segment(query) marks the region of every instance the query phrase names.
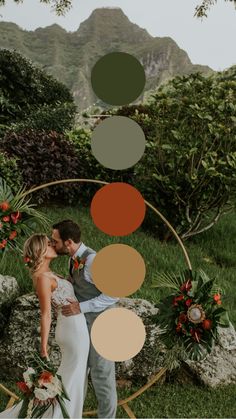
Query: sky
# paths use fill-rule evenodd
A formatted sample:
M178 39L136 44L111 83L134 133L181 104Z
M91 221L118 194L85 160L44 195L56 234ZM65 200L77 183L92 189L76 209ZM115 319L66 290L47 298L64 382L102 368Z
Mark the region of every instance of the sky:
M120 7L129 19L132 22L147 30L151 35L159 37L168 36L172 38L179 46L187 52L193 64L209 65L213 69L217 71L224 70L232 65L236 64L236 50L235 46L236 34L236 11L233 3L220 0L209 11L208 18L198 19L194 16L195 7L201 0L147 0L143 1L139 0L73 0L73 8L63 17L59 17L51 10L49 5L42 4L39 0L24 0L22 4L18 5L11 0L6 0L6 5L0 8L0 21L7 21L16 23L22 28L28 30L33 30L39 27L44 27L57 23L68 31L73 31L77 30L81 22L88 18L94 9L101 7Z

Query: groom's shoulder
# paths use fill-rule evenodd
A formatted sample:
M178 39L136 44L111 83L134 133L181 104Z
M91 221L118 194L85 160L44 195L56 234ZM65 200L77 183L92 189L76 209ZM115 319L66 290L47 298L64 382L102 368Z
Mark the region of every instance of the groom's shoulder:
M96 254L96 251L93 249L85 245L86 247L86 248L83 254L85 256L87 256L91 254Z

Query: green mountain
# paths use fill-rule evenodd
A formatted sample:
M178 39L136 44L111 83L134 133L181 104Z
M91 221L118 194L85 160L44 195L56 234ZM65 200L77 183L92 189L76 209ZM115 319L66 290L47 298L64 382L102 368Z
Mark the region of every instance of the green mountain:
M144 66L147 80L145 91L153 89L168 79L176 75L181 75L199 71L203 73L213 72L209 67L192 64L186 52L179 48L177 44L169 37L152 37L146 30L131 22L120 8L100 8L93 11L89 18L81 23L77 31L73 32L68 32L56 24L43 28L39 28L34 31L23 30L14 23L0 22L0 48L16 49L69 87L73 93L76 102L80 110L85 109L98 101L91 88L90 81L90 74L93 66L99 58L109 52L116 51L123 51L132 54L137 57Z

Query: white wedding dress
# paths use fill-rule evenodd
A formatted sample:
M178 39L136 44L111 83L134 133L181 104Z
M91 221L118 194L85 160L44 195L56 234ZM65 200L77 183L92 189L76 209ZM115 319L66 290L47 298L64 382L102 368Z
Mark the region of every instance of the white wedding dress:
M83 404L85 395L84 392L86 387L87 375L87 363L90 344L90 340L85 317L82 313L66 317L62 315L60 307L69 303L66 298L74 299L77 302L72 284L68 281L53 274L53 276L57 281L57 287L52 293L52 301L59 306L55 334L55 338L60 348L62 354L61 363L58 370L58 374L61 375L63 383L70 399L70 401L65 400L65 404L70 418L82 418ZM11 408L4 411L0 412L0 418L18 418L22 401ZM63 418L59 405L57 404L54 409L54 414L51 406L44 414L42 418Z

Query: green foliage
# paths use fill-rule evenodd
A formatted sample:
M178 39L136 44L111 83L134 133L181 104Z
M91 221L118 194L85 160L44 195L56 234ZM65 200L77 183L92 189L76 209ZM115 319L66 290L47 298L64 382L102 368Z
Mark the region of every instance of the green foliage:
M200 360L206 356L206 354L211 352L214 342L218 340L218 326L225 327L229 327L229 321L227 313L225 309L218 306L221 304L219 288L214 285L215 278L211 279L204 271L200 270L197 272L184 272L178 275L166 274L157 274L155 287L160 287L173 288L175 292L162 299L158 305L159 310L157 315L153 317L163 330L163 332L160 337L167 348L166 359L168 366L172 368L177 366L179 362L189 359L194 360ZM198 311L198 320L190 313ZM171 366L169 356L173 362L173 366ZM176 351L176 347L179 347L179 351Z
M41 3L49 4L52 6L52 10L58 15L64 15L66 11L67 11L71 8L72 2L72 0L40 0ZM6 4L6 0L0 0L0 6L4 6ZM15 3L19 4L23 2L23 0L14 0Z
M11 157L10 159L4 152L0 152L0 177L5 179L5 180L9 186L13 191L17 191L22 184L22 177L17 164L17 158Z
M76 150L78 162L78 168L77 170L79 178L88 179L92 179L110 182L120 181L132 183L132 179L133 169L122 171L111 170L106 168L97 161L93 155L91 149L91 130L79 127L67 133L68 138L73 144ZM96 184L88 184L81 185L80 192L80 199L82 199L84 204L89 204L93 195L97 189Z
M20 129L27 127L41 130L43 125L46 130L56 130L60 132L71 127L73 123L75 114L75 107L72 96L68 88L40 69L36 67L27 59L15 51L10 51L3 48L0 52L0 80L1 84L0 97L0 123L2 127L7 126L15 129L17 125Z
M196 7L195 12L195 14L198 18L207 17L207 14L211 6L218 2L216 1L218 0L202 0L200 4ZM234 2L234 5L236 5L236 0L226 0L224 1L229 1Z
M236 67L232 67L229 71L218 74L214 77L204 77L199 74L193 74L189 76L177 77L159 89L153 96L149 104L141 110L132 106L129 113L126 107L112 113L127 115L139 123L146 135L146 149L143 157L134 169L134 185L143 193L144 197L160 210L177 230L184 240L208 229L216 223L222 214L230 209L235 201L236 183L236 121L235 117L236 105ZM153 231L159 226L153 216L150 224L145 224Z
M8 132L1 141L0 148L7 153L8 156L18 158L18 165L19 169L22 174L24 184L27 189L37 185L41 185L52 181L70 178L77 178L77 173L78 161L75 149L72 143L61 134L54 131L47 133L44 131L27 130L20 133ZM49 188L45 188L38 192L35 198L38 202L55 199L59 203L68 202L72 202L77 196L79 188L74 184L60 185Z
M35 223L41 225L48 226L48 219L40 212L35 209L29 198L24 196L24 188L21 187L16 193L14 193L4 179L0 178L0 256L5 255L5 251L11 249L15 249L20 252L20 248L19 246L22 236L30 235L35 227Z

